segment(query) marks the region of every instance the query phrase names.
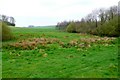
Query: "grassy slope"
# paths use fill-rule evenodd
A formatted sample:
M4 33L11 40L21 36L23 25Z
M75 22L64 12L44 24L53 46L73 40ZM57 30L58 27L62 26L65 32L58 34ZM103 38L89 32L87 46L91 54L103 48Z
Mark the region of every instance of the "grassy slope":
M117 44L118 43L107 46L99 45L95 44L98 46L92 46L91 48L81 51L82 50L78 50L74 47L68 48L62 48L57 44L51 44L49 49L45 49L44 53L48 53L47 57L44 57L40 56L39 52L36 51L38 50L12 50L3 48L3 52L2 56L3 62L3 70L2 74L3 78L47 78L78 78L93 77L91 78L98 77L96 78L102 77L106 78L107 77L117 77L117 53ZM17 42L20 40L26 39L28 38L32 38L36 37L36 38L40 37L53 38L57 38L64 42L69 42L70 40L84 38L84 37L88 38L92 36L88 35L81 35L72 33L60 32L57 31L52 28L13 28L13 34L17 37L16 39L11 41L3 42L3 46L8 45L6 44ZM65 36L69 36L66 40ZM20 56L16 55L19 54L20 54ZM45 34L44 36L42 35Z

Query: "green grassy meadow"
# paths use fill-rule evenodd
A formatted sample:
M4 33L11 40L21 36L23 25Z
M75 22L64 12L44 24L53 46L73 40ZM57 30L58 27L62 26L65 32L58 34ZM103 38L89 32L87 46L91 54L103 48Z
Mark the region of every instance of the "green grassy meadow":
M46 28L12 28L12 32L15 37L13 40L3 42L2 55L2 77L5 78L117 78L118 76L118 59L117 61L118 55L118 38L100 37L86 34L72 33L62 32L54 29L54 27L48 27Z

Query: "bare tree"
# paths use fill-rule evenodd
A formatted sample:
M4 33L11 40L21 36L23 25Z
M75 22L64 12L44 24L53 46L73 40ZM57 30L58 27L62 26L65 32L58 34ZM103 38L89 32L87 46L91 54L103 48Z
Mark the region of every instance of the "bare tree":
M11 24L15 24L15 20L14 17L8 17L10 18L10 22Z
M120 17L120 0L118 3L118 14Z
M117 6L113 6L111 7L110 8L110 14L109 12L111 19L114 19L112 18L118 14L118 7Z
M6 21L6 17L8 17L6 15L2 15L2 21Z
M97 28L98 26L98 22L97 18L98 20L98 15L99 11L97 9L92 11L92 17L94 22L95 20L95 24Z
M99 19L100 17L101 25L105 23L106 19L106 10L103 8L102 7L99 11L99 17L98 15Z
M88 14L85 18L86 22L90 23L91 21L92 23L92 14Z
M2 21L2 15L0 13L0 21Z

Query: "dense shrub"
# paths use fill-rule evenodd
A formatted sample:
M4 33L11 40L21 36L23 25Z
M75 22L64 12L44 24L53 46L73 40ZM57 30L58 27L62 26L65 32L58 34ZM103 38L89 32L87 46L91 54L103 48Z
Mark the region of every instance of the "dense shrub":
M0 13L0 21L4 22L5 23L10 26L15 26L15 18L11 16L1 15Z
M113 6L108 9L100 8L102 9L92 11L92 13L88 14L86 17L81 19L81 21L64 22L56 24L59 25L55 27L57 27L57 29L61 30L61 29L71 33L86 33L102 36L111 36L116 37L120 36L120 23L117 22L120 20L120 14L118 14L118 6ZM69 22L69 26L68 24Z
M88 26L90 25L85 24L87 23L81 22L78 27L78 25L77 24L76 32L79 33L87 33L88 32L90 27Z
M0 32L1 31L0 33L3 35L0 35L0 39L1 37L3 41L9 40L13 38L13 37L10 27L8 27L8 25L6 23L2 22L0 22L1 23L0 30L1 28Z
M2 22L0 22L0 43L2 40ZM0 44L1 46L1 42Z
M120 13L118 16L118 25L116 29L118 35L120 38Z
M14 26L15 28L15 23L5 22L6 24L10 26Z
M67 32L74 33L76 32L76 24L73 22L72 22L67 26L66 30Z
M118 27L118 18L116 17L110 20L111 21L106 22L102 25L97 28L96 30L96 34L100 35L101 36L119 36L119 31L117 31Z

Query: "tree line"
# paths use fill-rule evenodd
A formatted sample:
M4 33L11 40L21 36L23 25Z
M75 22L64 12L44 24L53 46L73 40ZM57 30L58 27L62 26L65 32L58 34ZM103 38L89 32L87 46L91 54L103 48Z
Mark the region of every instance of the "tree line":
M1 15L0 16L0 22L2 22L6 23L6 24L11 26L15 26L15 18L11 16Z
M87 33L96 35L105 36L120 36L120 28L118 24L119 24L118 21L118 17L120 17L120 14L118 10L118 6L111 6L111 7L107 9L103 8L98 9L94 10L89 14L85 17L83 18L79 21L68 21L58 22L56 26L56 29L63 31L71 32L72 33Z

